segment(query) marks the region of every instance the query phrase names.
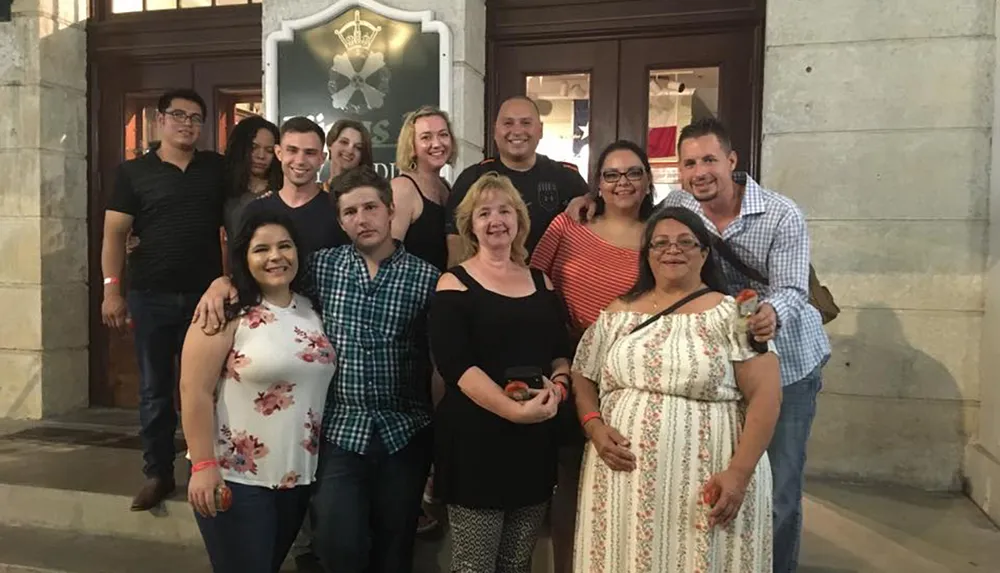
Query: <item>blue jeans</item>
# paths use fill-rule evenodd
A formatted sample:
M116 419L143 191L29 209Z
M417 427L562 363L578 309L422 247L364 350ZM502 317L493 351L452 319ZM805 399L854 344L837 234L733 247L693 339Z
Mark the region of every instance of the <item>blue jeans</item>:
M181 347L200 295L191 293L167 293L144 291L130 291L127 295L127 306L133 322L134 341L140 376L140 398L139 411L141 428L140 433L144 462L144 474L148 477L173 478L175 453L174 439L177 426L177 415L174 398L177 387Z
M233 494L232 505L228 511L217 513L215 518L206 518L195 512L195 517L209 555L214 573L277 573L289 550L303 521L309 502L311 490L310 485L280 490L265 487L226 482Z
M316 492L313 499L313 549L326 571L333 573L410 573L413 567L413 552L420 502L429 470L432 453L432 434L430 428L425 428L412 438L406 447L391 456L375 436L367 454L352 453L325 441L320 456Z
M774 492L773 501L774 535L774 554L773 573L793 573L797 570L802 521L802 501L804 468L806 459L806 447L816 410L816 397L822 386L822 363L803 379L784 387L780 413L772 440L767 450L772 471Z

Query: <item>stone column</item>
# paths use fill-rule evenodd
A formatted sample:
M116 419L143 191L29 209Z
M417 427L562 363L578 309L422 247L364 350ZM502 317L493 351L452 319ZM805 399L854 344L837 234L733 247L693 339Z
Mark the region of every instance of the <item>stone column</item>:
M87 0L14 0L12 22L0 23L0 152L0 296L4 315L0 323L0 418L41 418L88 405L87 191L86 21L88 6Z
M809 449L808 471L815 475L905 484L932 489L960 489L964 475L964 448L976 431L980 396L980 347L989 182L991 124L994 116L994 0L768 0L763 115L763 183L794 198L807 214L817 275L829 286L845 312L828 327L835 353L827 368Z
M484 0L380 0L381 4L408 11L433 10L436 19L445 22L451 30L453 39L452 98L451 116L458 153L456 165L452 172L454 178L465 166L482 160L484 124L486 39L486 9ZM319 12L331 4L330 0L263 0L262 28L264 41L271 32L279 29L281 21L300 18Z

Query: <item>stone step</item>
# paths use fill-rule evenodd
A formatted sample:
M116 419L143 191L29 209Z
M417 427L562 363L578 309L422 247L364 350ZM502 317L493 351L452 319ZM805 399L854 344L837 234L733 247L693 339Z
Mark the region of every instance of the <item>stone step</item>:
M0 573L178 573L212 573L203 548L122 537L114 537L42 528L0 525ZM294 567L286 568L282 571L294 571Z

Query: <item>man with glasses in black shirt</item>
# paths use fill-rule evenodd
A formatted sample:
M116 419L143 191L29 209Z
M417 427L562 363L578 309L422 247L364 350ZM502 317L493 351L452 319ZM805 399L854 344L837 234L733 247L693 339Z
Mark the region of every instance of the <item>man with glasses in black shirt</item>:
M154 150L122 164L117 171L114 191L105 213L101 261L104 279L104 295L101 312L104 325L122 331L131 317L140 375L140 417L145 483L132 502L132 511L146 511L156 506L175 490L174 468L177 419L174 399L181 346L200 295L222 271L220 232L224 194L223 157L215 152L195 150L207 112L204 100L193 90L172 90L158 100L156 121L161 144ZM121 278L126 256L126 241L130 232L139 240L136 247L128 253L128 294L122 297Z

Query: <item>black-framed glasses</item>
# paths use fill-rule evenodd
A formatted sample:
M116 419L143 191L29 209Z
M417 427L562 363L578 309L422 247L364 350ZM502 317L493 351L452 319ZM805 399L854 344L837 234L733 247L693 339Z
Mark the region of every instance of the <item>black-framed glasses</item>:
M623 175L630 181L635 182L640 181L647 171L642 167L632 167L623 172L618 170L610 169L602 170L601 177L604 182L611 184L619 182L619 181Z
M197 113L188 114L182 110L177 109L173 110L167 110L162 113L172 118L177 124L185 124L189 119L193 126L194 125L201 125L204 123L204 119L202 115Z
M697 240L689 237L682 237L675 242L668 239L658 239L650 243L649 247L651 252L658 254L665 252L672 246L676 246L681 252L689 252L702 246Z

